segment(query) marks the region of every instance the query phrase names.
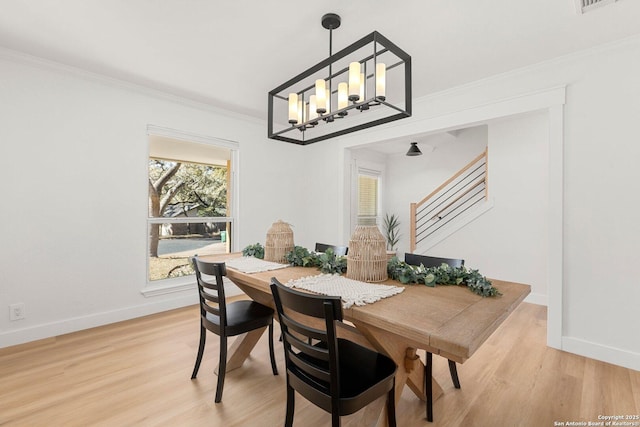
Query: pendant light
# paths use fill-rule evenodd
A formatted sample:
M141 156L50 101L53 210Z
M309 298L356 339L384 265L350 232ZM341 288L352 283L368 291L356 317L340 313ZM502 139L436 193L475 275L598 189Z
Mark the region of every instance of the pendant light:
M410 148L406 154L406 156L417 156L422 155L422 153L420 149L418 148L417 143L418 142L411 142Z

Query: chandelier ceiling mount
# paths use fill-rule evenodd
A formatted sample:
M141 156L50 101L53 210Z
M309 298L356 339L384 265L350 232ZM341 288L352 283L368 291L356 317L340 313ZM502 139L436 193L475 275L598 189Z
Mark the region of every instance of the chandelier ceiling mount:
M341 20L340 16L334 13L327 13L322 17L321 22L322 26L326 29L331 30L339 28L341 24Z

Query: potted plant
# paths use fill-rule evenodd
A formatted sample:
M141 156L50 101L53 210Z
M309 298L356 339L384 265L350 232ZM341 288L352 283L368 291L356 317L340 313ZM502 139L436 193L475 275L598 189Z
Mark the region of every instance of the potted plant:
M398 217L394 214L389 215L388 213L384 215L383 224L386 239L387 243L387 256L389 260L396 255L397 245L400 239L399 228L400 225Z

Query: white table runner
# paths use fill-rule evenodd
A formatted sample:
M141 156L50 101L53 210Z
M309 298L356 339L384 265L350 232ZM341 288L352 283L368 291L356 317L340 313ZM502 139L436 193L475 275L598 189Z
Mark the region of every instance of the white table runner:
M321 275L311 276L289 281L285 285L289 287L304 289L316 293L331 296L340 296L343 303L343 308L348 308L354 305L361 306L401 293L405 288L395 286L367 283L350 279L336 274L319 274Z
M244 257L234 258L226 261L226 266L245 273L253 273L274 270L289 267L289 264L282 264L263 260L258 258L243 256Z

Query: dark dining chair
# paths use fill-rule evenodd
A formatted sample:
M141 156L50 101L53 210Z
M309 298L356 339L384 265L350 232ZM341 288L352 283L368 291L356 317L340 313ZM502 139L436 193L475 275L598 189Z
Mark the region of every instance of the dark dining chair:
M222 398L226 370L227 352L227 337L238 335L265 327L269 328L269 347L272 370L274 375L278 375L274 354L273 333L273 323L274 309L250 300L242 300L229 303L226 302L223 278L226 274L226 266L224 262L206 262L194 256L192 259L198 285L200 306L200 337L198 353L191 379L196 378L203 356L206 340L206 329L220 337L220 349L217 386L215 398L215 402L219 403Z
M346 246L341 246L331 245L320 243L316 243L315 246L315 252L324 252L328 249L332 249L335 255L338 256L346 256L348 252L348 247Z
M460 259L433 257L419 254L405 253L405 263L412 265L422 265L427 268L434 267L438 267L443 264L447 264L451 267L460 267L464 266L464 260ZM426 406L427 420L433 422L432 395L432 353L426 352L425 379L425 387L427 398ZM449 369L453 384L455 388L460 389L460 384L455 361L448 360Z
M451 267L460 267L464 266L464 259L442 258L410 253L405 253L405 263L412 265L423 265L428 268L431 267L440 267L443 263L448 265Z
M396 427L394 393L396 366L394 361L386 356L345 339L336 336L336 324L344 319L340 297L315 295L301 292L283 286L277 279L271 278L271 288L282 331L286 365L287 395L285 427L291 427L294 421L295 391L320 408L332 414L332 427L340 427L340 417L354 413L380 397L387 395L388 426ZM306 325L299 315L322 320L316 324ZM318 342L313 345L308 344L308 338Z

